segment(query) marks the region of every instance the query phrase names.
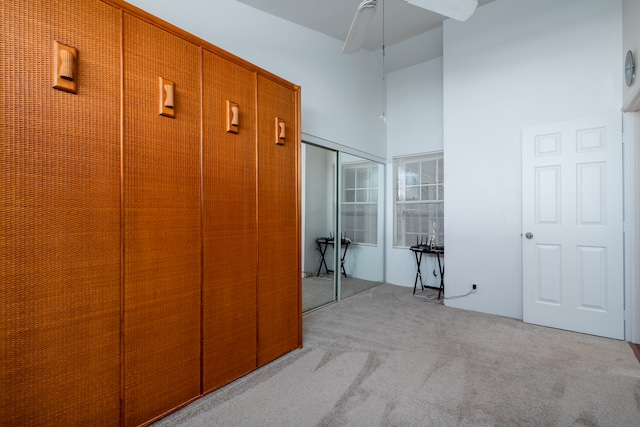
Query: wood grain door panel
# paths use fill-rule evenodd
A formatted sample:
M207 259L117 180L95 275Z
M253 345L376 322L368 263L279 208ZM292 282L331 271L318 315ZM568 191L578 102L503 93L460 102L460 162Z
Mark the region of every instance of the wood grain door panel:
M296 92L264 77L258 76L258 83L258 252L258 366L262 365L299 346L300 306L300 287L301 273L299 265L300 242L298 236L298 209L299 203L297 189L298 176L297 163L298 149L296 111ZM275 117L284 120L288 135L283 145L276 144Z
M235 64L208 51L204 51L203 60L203 263L203 382L205 391L213 390L256 368L256 296L257 264L256 173L256 76L254 72ZM239 119L238 133L227 132L227 100L238 105Z
M120 164L119 156L120 11L104 3L68 1L36 2L6 0L0 6L3 27L0 33L0 68L2 76L0 99L0 297L0 425L90 425L119 426L120 384ZM79 52L77 95L52 89L53 41L76 47Z
M153 419L197 397L200 393L201 236L200 231L200 118L199 85L200 56L198 47L151 24L125 13L124 18L124 217L125 282L124 305L124 407L125 425L138 425ZM175 118L159 115L159 76L175 83Z

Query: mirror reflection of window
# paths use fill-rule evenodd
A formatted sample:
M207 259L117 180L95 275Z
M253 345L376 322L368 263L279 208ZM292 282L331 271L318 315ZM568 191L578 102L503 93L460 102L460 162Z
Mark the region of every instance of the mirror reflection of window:
M343 188L342 210L341 214L342 224L342 234L350 238L353 243L369 244L376 245L378 238L377 232L378 214L378 164L371 161L362 161L342 164Z
M340 277L340 295L342 299L377 286L384 281L384 235L383 231L384 209L384 164L357 156L340 152L339 156L340 166L340 230L343 236L350 240L350 244L344 257L344 268L348 277Z

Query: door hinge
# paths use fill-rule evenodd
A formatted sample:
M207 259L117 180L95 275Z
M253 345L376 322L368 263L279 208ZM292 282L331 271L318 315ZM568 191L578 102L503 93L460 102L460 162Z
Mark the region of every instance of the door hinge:
M629 223L625 221L623 221L622 226L623 233L628 233L629 231Z
M623 314L624 320L627 321L630 319L630 315L629 311L625 310L624 309Z

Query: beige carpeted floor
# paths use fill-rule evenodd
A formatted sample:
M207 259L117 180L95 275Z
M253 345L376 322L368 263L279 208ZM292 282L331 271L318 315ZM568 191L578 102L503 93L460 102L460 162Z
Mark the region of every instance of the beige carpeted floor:
M304 316L304 348L293 352L212 393L158 422L157 426L634 426L640 425L640 365L628 343L525 324L517 320L449 308L439 303L411 296L412 289L385 284Z

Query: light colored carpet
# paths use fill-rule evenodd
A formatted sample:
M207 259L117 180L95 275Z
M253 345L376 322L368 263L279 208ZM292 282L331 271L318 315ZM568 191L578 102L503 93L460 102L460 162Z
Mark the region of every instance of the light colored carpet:
M640 365L626 342L607 339L525 324L516 320L449 308L439 302L412 297L412 289L385 284L303 316L304 348L291 353L199 400L158 422L157 426L574 426L640 426Z

